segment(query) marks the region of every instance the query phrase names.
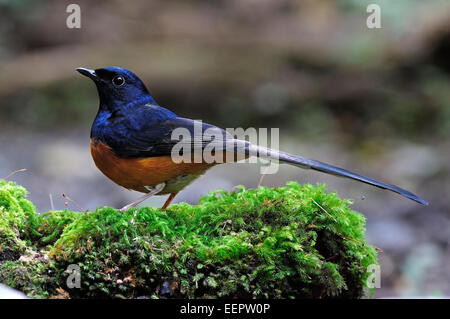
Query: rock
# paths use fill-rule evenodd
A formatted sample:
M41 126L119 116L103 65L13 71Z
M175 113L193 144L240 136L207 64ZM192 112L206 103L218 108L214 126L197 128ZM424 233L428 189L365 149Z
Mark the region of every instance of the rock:
M27 298L26 295L21 292L11 288L2 284L0 284L0 299L25 299Z

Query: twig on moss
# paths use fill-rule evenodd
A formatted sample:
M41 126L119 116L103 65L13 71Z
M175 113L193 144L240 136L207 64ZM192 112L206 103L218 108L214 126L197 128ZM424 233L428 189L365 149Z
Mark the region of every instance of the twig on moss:
M384 251L380 248L378 246L374 246L375 249L381 253L384 253Z
M324 261L328 261L333 259L337 257L338 255L339 254L335 254L334 256L329 257L324 260Z
M49 196L51 209L52 211L56 210L54 208L54 204L52 195L50 192Z
M63 198L64 198L71 202L81 210L81 211L85 212L89 211L85 209L75 201L73 200L68 196L64 193L62 194Z
M336 219L329 213L319 204L312 198L310 199L324 212L336 222Z
M22 168L24 169L19 169L12 172L5 177L3 179L5 180L17 173L19 172L23 172L27 170L28 169Z
M261 175L260 179L259 180L259 184L258 182L257 188L261 186L264 178L266 174L267 169L267 165L264 169L264 171Z

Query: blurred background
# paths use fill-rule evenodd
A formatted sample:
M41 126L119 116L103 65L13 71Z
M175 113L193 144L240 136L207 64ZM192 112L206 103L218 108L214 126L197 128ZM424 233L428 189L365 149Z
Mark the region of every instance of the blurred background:
M41 213L51 209L50 194L56 210L66 208L63 192L87 210L106 205L120 207L141 195L114 184L95 168L89 152L90 126L98 109L98 97L93 83L74 71L76 67L96 68L113 65L131 69L141 77L158 103L185 117L200 119L225 128L248 127L280 128L280 143L283 150L331 163L411 190L431 203L428 208L392 193L363 184L283 165L277 174L265 176L262 185L279 186L291 179L304 183L328 183L328 189L354 201L354 209L367 216L367 234L369 243L380 248L381 288L375 290L375 297L450 296L450 183L450 5L450 1L376 0L305 0L149 1L77 1L0 0L0 179L17 169L28 169L9 178L28 188L30 197ZM239 183L250 188L257 187L261 176L258 164L230 164L213 168L177 196L174 202L185 201L195 204L202 195L219 188L230 190ZM66 5L76 2L81 8L81 29L66 28ZM371 2L381 6L381 29L368 29L366 8ZM166 198L157 197L145 203L160 206ZM67 208L78 210L70 201Z

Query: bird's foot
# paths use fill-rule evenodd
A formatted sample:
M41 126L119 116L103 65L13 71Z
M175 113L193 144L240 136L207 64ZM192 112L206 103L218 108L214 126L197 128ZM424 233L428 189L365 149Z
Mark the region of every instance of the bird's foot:
M126 212L129 208L134 207L136 206L131 204L134 204L132 203L131 203L117 210L120 212Z
M157 194L163 190L165 186L165 183L161 183L153 187L146 187L149 191L149 193L147 193L133 202L125 206L118 210L120 212L124 212L128 210L129 208L134 207L143 201L152 196Z
M178 192L174 193L171 193L164 204L161 209L164 210L169 206L171 202L178 193Z

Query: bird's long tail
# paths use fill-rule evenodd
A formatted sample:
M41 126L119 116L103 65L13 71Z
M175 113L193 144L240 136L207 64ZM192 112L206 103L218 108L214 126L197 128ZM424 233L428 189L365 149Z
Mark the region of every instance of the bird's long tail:
M334 175L349 178L384 189L386 189L397 193L401 195L424 205L428 205L428 202L408 191L393 185L389 184L367 177L363 176L341 168L318 161L287 153L251 144L247 142L239 141L240 146L245 149L246 154L268 159L274 161L278 161L304 168L308 168Z

